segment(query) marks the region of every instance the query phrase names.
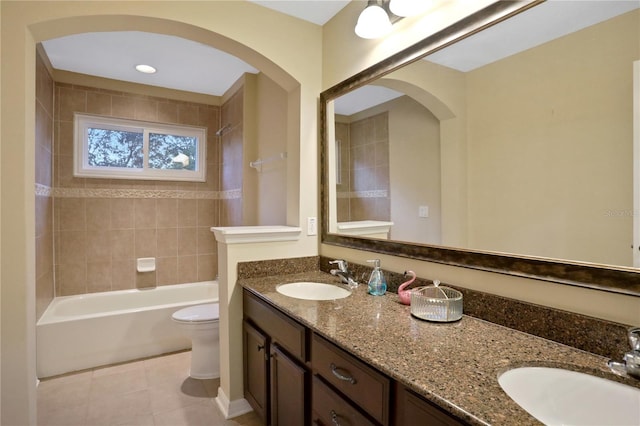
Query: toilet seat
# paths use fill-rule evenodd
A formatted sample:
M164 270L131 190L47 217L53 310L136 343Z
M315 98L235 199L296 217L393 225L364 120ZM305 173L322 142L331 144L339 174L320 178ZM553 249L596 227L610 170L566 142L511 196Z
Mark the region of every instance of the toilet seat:
M190 323L219 322L219 304L215 303L207 304L193 306L181 309L172 314L172 319L179 322Z

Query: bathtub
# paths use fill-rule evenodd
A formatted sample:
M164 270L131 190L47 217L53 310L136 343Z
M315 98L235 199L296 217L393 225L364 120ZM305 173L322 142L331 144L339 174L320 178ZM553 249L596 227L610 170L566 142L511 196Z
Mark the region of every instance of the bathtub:
M172 313L179 309L198 304L218 302L218 281L203 282L156 287L149 289L137 289L59 297L55 297L36 324L37 354L37 376L41 378L165 353L190 348L191 342L171 320Z

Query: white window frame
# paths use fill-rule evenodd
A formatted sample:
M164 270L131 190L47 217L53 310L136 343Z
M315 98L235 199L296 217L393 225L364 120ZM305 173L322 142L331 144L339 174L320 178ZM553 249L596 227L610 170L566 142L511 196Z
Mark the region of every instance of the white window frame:
M74 113L74 176L87 178L102 178L125 179L188 181L204 182L206 178L206 143L207 137L206 128L200 127L159 123L109 117L86 114ZM88 130L91 126L126 131L139 132L143 133L143 167L135 169L131 168L92 166L88 164ZM149 149L149 133L157 133L191 137L197 138L197 154L195 170L175 169L153 169L148 167Z

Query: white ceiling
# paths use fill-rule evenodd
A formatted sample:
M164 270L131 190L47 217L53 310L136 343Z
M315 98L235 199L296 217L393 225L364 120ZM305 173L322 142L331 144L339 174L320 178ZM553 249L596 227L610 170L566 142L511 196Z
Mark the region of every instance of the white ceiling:
M237 58L206 45L176 37L135 31L123 32L104 32L79 34L43 42L43 46L54 68L58 69L108 78L220 96L245 72L256 73L256 69ZM428 57L427 59L460 70L469 70L547 41L640 6L640 0L615 1L611 0L582 1L550 0L496 27L489 29ZM325 23L348 4L350 0L247 0L260 5L320 25ZM133 68L142 62L158 68L158 73L151 75L141 74ZM390 96L387 91L383 99L388 101Z

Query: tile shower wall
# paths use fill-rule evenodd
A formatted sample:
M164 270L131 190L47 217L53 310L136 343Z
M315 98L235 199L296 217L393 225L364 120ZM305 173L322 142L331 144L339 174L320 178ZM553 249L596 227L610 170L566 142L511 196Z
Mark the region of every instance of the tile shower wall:
M220 203L220 226L238 226L243 225L243 216L242 211L243 207L242 196L243 174L243 163L244 153L243 149L244 129L243 125L244 113L244 88L240 87L237 91L232 94L227 101L223 103L221 110L221 126L228 126L228 130L225 130L221 138L221 187L222 195Z
M191 282L214 279L217 275L217 244L209 228L219 225L220 194L220 142L215 133L220 128L220 107L82 86L56 83L54 176L55 212L55 275L57 296ZM79 112L131 119L207 127L207 179L204 183L86 178L73 177L73 112ZM140 273L136 272L136 257L156 257L156 272Z
M54 85L53 80L39 52L36 56L36 94L35 115L36 119L35 140L35 163L36 177L35 199L36 277L36 318L40 317L54 296L53 209L52 180L53 147Z
M388 113L384 112L348 124L342 123L336 123L336 139L340 141L341 170L342 184L338 185L338 221L381 220L390 221L389 172L389 138Z

